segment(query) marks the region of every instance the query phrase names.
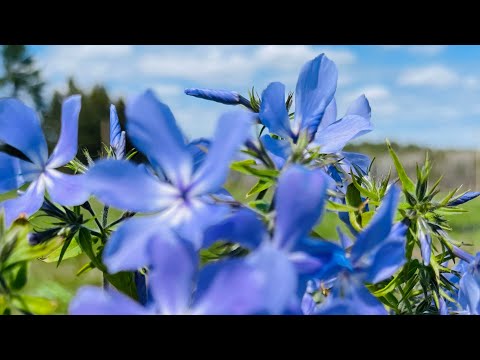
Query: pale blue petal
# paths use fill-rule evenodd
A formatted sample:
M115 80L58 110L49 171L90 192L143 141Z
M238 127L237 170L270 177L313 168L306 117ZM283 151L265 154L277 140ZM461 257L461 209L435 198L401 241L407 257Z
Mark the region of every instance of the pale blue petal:
M149 315L153 314L152 312L127 296L114 290L110 290L106 291L100 288L91 286L85 286L80 288L75 296L70 303L69 308L69 314L74 315Z
M480 283L478 277L474 276L475 275L468 272L461 278L459 285L460 288L458 301L461 306L465 310L469 311L471 315L480 315Z
M363 256L368 256L370 252L387 238L392 228L393 221L396 211L400 193L400 187L393 185L385 196L378 210L366 228L358 234L357 239L352 248L351 256L351 260L354 264Z
M57 143L49 159L47 164L49 168L54 169L63 166L72 160L75 156L77 152L78 140L78 125L79 115L81 108L81 95L73 95L64 100L62 105L61 124L61 132Z
M246 259L247 263L255 267L263 280L262 298L264 299L264 307L267 312L271 314L282 314L288 307L297 290L297 274L294 266L288 258L286 253L267 244L265 244L249 255Z
M287 159L288 159L292 152L290 142L286 140L276 139L267 134L262 136L260 140L261 140L270 157L274 162L277 169L281 169Z
M255 267L242 260L237 259L235 260L224 260L220 262L208 265L201 271L199 282L199 288L203 290L197 295L198 299L193 310L195 314L220 315L241 315L254 314L263 310L264 298L264 279Z
M274 82L269 84L262 94L259 117L263 125L267 127L270 133L276 134L284 138L289 138L293 136L290 126L290 122L285 101L285 87L282 83Z
M171 205L180 196L178 191L170 185L161 181L152 175L142 166L138 166L131 162L124 160L105 159L98 162L85 174L85 183L89 191L101 201L108 205L124 210L139 212L153 212L162 210Z
M333 99L335 94L337 84L338 72L335 64L323 54L306 63L302 68L297 82L295 94L295 111L294 130L298 135L298 130L307 130L310 140L314 136L326 109Z
M373 128L369 120L357 115L348 115L343 118L331 124L317 133L313 142L316 146L320 146L320 153L335 153L341 151L343 148L349 141L354 139L371 131Z
M350 104L346 112L346 115L357 115L369 120L371 119L371 108L369 103L365 95L362 95L359 97L354 101Z
M31 183L25 192L20 196L16 198L10 199L5 201L1 204L5 210L5 223L8 228L16 218L17 219L20 215L24 215L28 217L32 215L39 210L42 205L44 198L45 185L44 185L43 181L39 180Z
M419 238L421 249L421 253L424 265L427 266L430 264L431 250L432 239L430 234L428 232L420 231L419 232Z
M27 181L34 180L32 179L26 179L22 174L21 164L26 166L31 165L32 169L35 165L4 153L0 152L0 172L1 176L0 181L0 193L2 193L17 189L23 185ZM36 178L39 174L38 170L35 174Z
M157 172L163 171L169 180L171 180L177 187L184 188L189 184L193 168L192 159L186 147L183 136L169 107L158 100L150 89L130 102L129 102L126 108L127 121L126 128L132 142L136 148L146 155L150 162Z
M230 163L243 144L248 139L250 129L253 124L253 113L241 111L228 112L222 115L219 120L213 141L208 151L207 158L195 174L190 193L194 196L216 191L220 189L228 176Z
M103 260L110 273L115 273L121 271L134 271L144 266L148 266L151 262L149 244L152 240L154 236L160 239L169 238L175 236L161 220L160 221L158 216L146 216L132 218L125 221L112 233L106 244L103 254Z
M333 98L329 105L326 108L324 114L320 123L317 131L320 132L320 131L336 121L337 121L337 106L335 98Z
M256 213L248 209L242 208L221 222L210 227L205 231L203 243L203 247L208 247L217 241L222 240L237 243L244 247L252 250L258 247L262 241L267 235L265 226Z
M119 120L115 106L112 104L110 107L110 132L109 134L110 144L113 149L115 153L115 159L124 159L126 151L126 143L125 132L121 128Z
M354 164L362 170L364 174L366 174L371 162L370 158L366 155L359 153L346 152L342 151L340 154L343 158L341 165L344 170L349 174L351 170L355 173L357 172L353 166Z
M182 314L186 313L190 305L194 276L197 271L198 265L198 256L190 244L173 237L163 237L155 235L153 241L150 242L148 249L150 256L149 286L155 303L156 311L161 314Z
M403 230L404 231L394 232L386 239L384 244L379 247L376 251L372 262L367 269L367 275L365 279L366 282L374 284L389 278L397 272L406 262L406 236L407 226L402 224Z
M48 150L46 141L40 125L40 121L35 111L21 102L21 101L11 98L0 99L0 142L3 142L19 150L33 162L39 165L44 165L48 157Z
M314 301L312 293L317 290L314 282L310 280L309 282L308 280L307 288L302 298L301 305L302 313L305 315L313 315L317 306L316 302Z
M309 170L299 165L294 165L289 168L280 176L275 196L276 210L276 216L275 220L276 226L273 240L277 247L288 249L294 247L297 242L308 235L321 216L323 210L327 189L332 186L333 180L320 169L313 170Z
M195 172L203 163L206 158L208 152L211 144L211 140L200 138L190 142L187 146L187 149L190 153L192 157L193 161L193 171Z
M84 203L88 200L90 193L85 182L85 175L71 175L62 173L56 170L47 170L45 173L45 181L48 193L53 201L66 206L80 205Z

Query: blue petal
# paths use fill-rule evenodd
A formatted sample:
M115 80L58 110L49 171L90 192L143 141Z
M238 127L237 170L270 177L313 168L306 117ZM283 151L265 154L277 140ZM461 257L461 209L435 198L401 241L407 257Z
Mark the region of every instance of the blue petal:
M237 93L237 92L225 90L206 89L194 88L185 89L185 94L196 97L228 105L243 105L250 109L252 109L249 101L245 98Z
M340 227L337 226L337 232L339 236L340 241L343 248L343 249L347 249L351 247L353 245L353 241L345 234L341 231Z
M20 100L9 98L4 99L0 99L0 142L3 142L19 150L33 162L42 166L46 163L48 156L48 150L46 141L41 128L39 119L34 110L26 106Z
M281 169L288 158L292 152L290 142L286 140L276 139L267 134L262 136L260 140L263 144L269 155L274 162L277 169Z
M205 159L211 145L211 141L203 138L202 138L191 141L187 146L187 149L190 153L193 160L193 171L195 172L203 163Z
M193 165L191 156L186 148L183 136L175 121L174 117L168 106L157 100L152 91L148 90L127 104L126 110L127 120L127 131L135 147L148 157L150 162L157 172L164 172L167 178L173 182L177 187L184 188L189 184L192 172Z
M217 241L222 240L238 243L242 246L251 249L257 248L267 234L263 222L258 217L256 213L246 208L243 208L236 212L220 223L214 225L206 230L204 235L203 246L208 247Z
M179 236L193 245L196 250L200 249L203 244L204 233L207 228L224 220L226 216L230 213L230 207L223 204L212 204L202 199L191 199L187 202L178 203L162 214L162 217L166 222Z
M283 251L275 248L266 243L264 245L253 252L246 258L247 263L253 266L257 269L259 275L263 280L262 299L263 299L265 311L271 314L279 314L286 310L291 303L291 299L295 296L297 288L297 274L294 266Z
M346 257L346 253L341 247L334 243L315 239L306 238L297 244L293 252L290 253L289 258L295 266L298 273L314 278L321 281L328 280L335 276L344 269L351 270L352 266L350 262Z
M335 153L341 151L346 144L351 140L367 133L374 129L369 120L357 115L348 115L343 118L331 124L317 133L313 142L315 145L320 146L320 151L323 153Z
M326 108L324 114L320 123L317 131L320 131L336 121L337 121L337 106L335 98L333 98L329 105Z
M458 301L461 306L465 310L469 311L471 315L480 315L480 283L478 277L470 273L466 273L461 279L459 285L459 294Z
M184 242L177 238L155 236L154 240L150 242L148 249L151 258L149 276L149 286L154 299L157 312L161 314L181 314L186 313L189 307L193 286L193 280L198 267L198 256L190 244Z
M149 245L154 237L161 239L174 237L174 235L157 216L145 216L143 217L137 217L129 219L122 223L111 235L106 244L103 254L103 260L110 273L115 273L121 271L133 271L145 266L149 266L151 261Z
M400 189L396 185L392 185L383 200L378 210L367 227L363 231L359 233L356 241L352 248L351 256L351 260L354 264L363 256L368 256L370 251L371 251L386 239L391 230L393 221L396 211L400 193Z
M432 239L429 233L421 230L419 232L419 239L421 247L421 253L424 265L427 266L430 264L431 251L431 247Z
M8 228L16 218L17 219L22 214L28 217L32 215L39 210L42 205L44 198L45 185L44 185L43 181L39 180L38 181L32 182L24 193L19 197L7 200L2 203L5 210L5 223Z
M110 144L114 151L116 159L122 159L125 157L126 147L126 143L125 132L121 128L115 106L112 104L110 107L110 135L109 133Z
M54 169L63 166L72 160L75 156L77 152L78 134L78 121L81 108L81 95L73 95L64 100L62 105L61 128L59 139L49 159L47 164L49 168Z
M301 305L302 313L305 315L310 315L314 314L317 305L313 298L312 294L316 289L314 285L314 282L310 280L307 285L307 288L302 298Z
M214 139L208 151L207 158L195 174L190 191L191 195L200 195L219 190L228 177L230 162L248 137L250 128L253 124L253 113L241 111L229 112L224 114L220 117L215 134Z
M277 190L275 195L276 213L276 217L275 221L276 225L273 241L280 248L290 249L299 241L308 235L321 216L325 201L327 188L331 187L333 181L321 169L310 170L298 165L293 165L284 172L279 178Z
M15 157L8 155L4 153L0 152L0 193L2 193L17 189L23 185L26 181L21 174L20 163L35 165L30 163L23 161Z
M354 101L348 108L346 112L346 115L357 115L369 120L371 119L371 108L367 99L365 96L366 95L362 95Z
M224 260L220 262L207 265L201 272L198 286L201 291L196 295L198 299L194 307L194 314L227 315L237 315L254 314L262 310L264 291L264 279L259 274L255 267L240 259L233 260Z
M475 258L473 255L454 245L452 245L452 251L456 257L457 257L468 263L472 263L473 262Z
M45 181L48 192L52 200L62 205L69 206L80 205L86 202L90 196L90 192L89 192L85 182L85 175L71 175L62 173L56 170L47 170L45 173Z
M369 291L361 282L350 277L346 279L339 279L334 286L334 289L328 297L326 301L320 305L316 311L316 314L323 315L388 315L388 313L380 301L372 295Z
M368 167L369 167L371 162L370 158L366 155L359 153L346 152L342 151L341 155L343 158L341 165L344 170L349 173L351 169L356 172L353 166L354 163L357 166L362 170L364 174L367 174Z
M384 280L391 276L406 263L406 236L407 226L402 223L398 223L398 229L392 232L381 246L375 252L372 262L366 270L367 274L365 281L374 284Z
M127 296L114 290L103 291L103 289L91 286L85 286L80 289L70 303L69 308L69 314L74 315L148 315L153 313L136 302Z
M480 196L480 192L467 192L458 198L451 201L446 205L448 206L455 206L460 205L474 199L479 196Z
M144 167L138 166L131 162L123 160L106 159L98 161L85 175L85 183L89 191L101 201L108 205L124 210L139 212L150 212L159 211L171 205L179 196L178 191L170 185L162 182L157 178L147 172Z
M262 124L266 126L270 133L274 133L284 138L289 138L293 136L290 126L290 122L285 101L285 87L282 83L276 82L272 82L262 93L261 105L259 115Z
M333 99L336 90L338 74L336 65L323 54L306 63L302 68L297 82L295 94L295 111L294 130L298 135L298 130L306 130L310 139L314 136L326 109Z

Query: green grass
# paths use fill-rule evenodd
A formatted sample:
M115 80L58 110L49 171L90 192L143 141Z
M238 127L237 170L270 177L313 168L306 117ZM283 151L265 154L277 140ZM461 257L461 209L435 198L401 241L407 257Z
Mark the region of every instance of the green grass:
M456 215L449 216L450 223L453 229L451 234L452 238L464 242L465 244L472 244L473 246L464 247L466 250L473 253L480 251L480 199L475 199L470 202L461 206L469 212Z

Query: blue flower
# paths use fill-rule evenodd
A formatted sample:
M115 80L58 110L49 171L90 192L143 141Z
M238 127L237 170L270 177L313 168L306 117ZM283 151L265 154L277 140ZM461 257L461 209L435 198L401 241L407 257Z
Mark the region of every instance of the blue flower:
M474 199L479 196L480 196L480 192L466 192L459 197L451 201L446 205L449 206L457 206L467 202Z
M369 292L364 283L374 284L389 278L406 262L405 251L407 226L402 222L392 225L396 210L400 191L398 187L392 186L375 215L368 226L363 231L359 233L348 258L345 252L342 261L348 263L335 275L337 278L331 292L325 301L316 309L315 314L388 314L382 304ZM344 239L341 243L347 243Z
M83 183L83 175L68 175L55 170L71 161L77 153L78 119L81 106L81 98L78 94L67 98L62 104L61 131L58 142L49 157L47 143L41 128L39 119L34 111L18 100L9 98L0 100L0 141L20 151L24 156L25 160L2 153L0 157L0 168L3 176L0 182L0 191L5 192L17 189L27 183L31 183L23 194L18 197L4 201L1 205L5 210L5 220L8 225L21 215L31 216L42 206L45 189L53 201L66 206L79 205L85 202L90 196Z
M196 97L228 105L242 105L248 108L248 109L252 109L250 103L247 99L236 92L224 90L204 89L193 88L185 89L185 94Z
M294 303L299 301L304 292L308 280L312 278L326 278L337 271L342 265L343 253L343 249L332 243L309 238L310 231L322 215L327 189L333 186L331 179L321 170L309 170L298 165L292 165L280 176L274 200L275 204L274 233L270 236L267 232L264 225L251 210L241 209L222 222L207 229L204 240L205 245L209 245L219 240L227 240L235 242L252 251L246 258L245 262L257 268L263 275L268 280L264 289L265 311L269 313L278 314L287 310ZM342 258L336 259L339 253Z
M464 271L459 282L458 303L463 310L462 314L480 315L480 253L477 253L474 260L464 268L460 269L460 273Z
M262 308L263 302L261 289L263 288L264 280L255 268L241 260L234 260L222 261L206 266L199 273L198 268L199 264L198 256L191 244L176 238L171 232L163 231L155 240L150 242L145 249L146 256L143 261L138 258L135 264L131 263L130 270L136 269L141 266L149 265L148 286L150 297L145 306L112 289L105 291L101 288L87 287L80 289L70 305L69 312L74 315L90 314L95 315L117 315L190 314L194 315L209 314L222 314L237 315L258 313Z
M192 242L197 250L201 245L202 233L205 228L220 220L231 211L229 207L216 204L211 195L222 190L222 186L227 177L230 161L248 136L253 116L251 112L241 111L226 113L220 118L214 139L210 145L204 140L189 145L185 144L184 137L177 126L173 115L168 107L156 99L151 91L147 91L130 102L127 106L127 131L134 146L145 154L151 166L139 165L123 160L101 160L90 169L85 178L90 190L100 200L110 206L125 210L149 214L149 216L133 218L123 223L108 241L104 254L113 271L121 271L122 261L122 251L129 253L131 249L150 239L159 227L170 226L183 238ZM209 152L203 160L198 150L202 148Z
M110 107L110 130L109 134L110 140L110 145L114 152L115 158L120 160L125 158L126 144L126 136L125 131L122 131L116 110L115 106L112 104Z

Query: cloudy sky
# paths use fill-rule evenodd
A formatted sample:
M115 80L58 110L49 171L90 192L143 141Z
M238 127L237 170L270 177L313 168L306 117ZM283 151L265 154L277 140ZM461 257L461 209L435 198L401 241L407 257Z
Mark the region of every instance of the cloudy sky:
M49 84L48 93L65 87L67 77L72 74L80 86L89 87L96 83L104 83L113 96L131 96L151 87L164 102L168 104L187 135L194 137L211 135L217 118L227 108L223 105L185 96L183 90L187 87L207 87L234 90L246 95L253 85L259 92L273 81L282 81L289 90L294 90L298 73L303 63L323 52L335 62L339 69L339 81L336 95L340 115L344 112L349 102L364 93L370 101L372 108L372 120L376 129L361 139L380 142L387 138L404 143L416 143L436 147L465 148L479 149L480 142L480 46L401 45L375 46L308 46L304 45L234 46L130 46L71 45L65 46L30 46L38 61Z

